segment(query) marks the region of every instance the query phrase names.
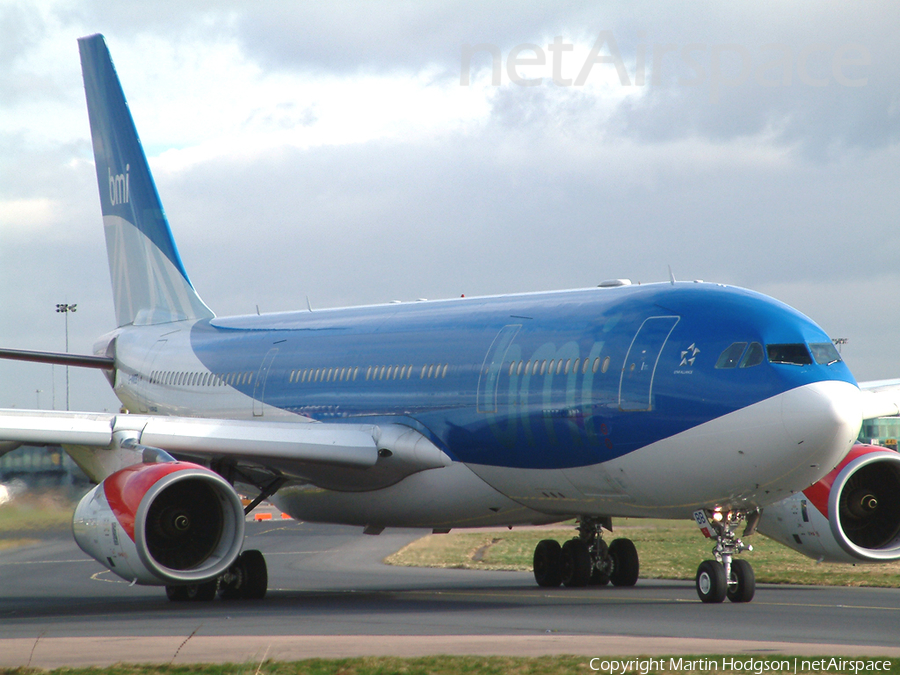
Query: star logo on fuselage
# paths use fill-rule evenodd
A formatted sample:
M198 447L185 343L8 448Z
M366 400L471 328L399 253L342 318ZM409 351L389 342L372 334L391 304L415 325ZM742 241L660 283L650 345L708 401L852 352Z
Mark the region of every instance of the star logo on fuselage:
M681 352L681 361L679 365L680 367L687 366L693 366L696 358L700 351L693 342L689 347Z

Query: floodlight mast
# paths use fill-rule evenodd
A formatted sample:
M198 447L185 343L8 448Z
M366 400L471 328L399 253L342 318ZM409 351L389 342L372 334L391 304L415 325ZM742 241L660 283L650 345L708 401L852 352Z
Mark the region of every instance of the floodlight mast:
M65 314L65 350L68 355L69 350L68 329L68 314L76 311L77 304L59 303L56 306L56 312ZM66 364L66 410L70 410L69 401L69 366Z

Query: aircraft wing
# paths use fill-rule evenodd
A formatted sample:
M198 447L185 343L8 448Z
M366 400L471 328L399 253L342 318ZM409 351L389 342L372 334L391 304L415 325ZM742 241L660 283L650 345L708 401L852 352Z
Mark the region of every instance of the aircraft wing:
M96 449L95 455L139 446L160 449L168 452L203 457L227 457L266 465L274 461L285 460L298 463L360 469L373 467L378 459L377 439L381 430L375 426L253 421L119 414L52 411L34 411L8 409L0 411L0 443L5 448L18 444L82 446ZM106 477L91 475L96 481Z
M890 379L859 383L863 414L863 419L871 419L879 417L900 416L900 379Z

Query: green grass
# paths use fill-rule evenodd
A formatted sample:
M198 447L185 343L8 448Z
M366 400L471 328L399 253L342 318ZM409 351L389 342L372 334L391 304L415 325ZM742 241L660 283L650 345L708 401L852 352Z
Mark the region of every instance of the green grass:
M314 659L292 662L265 661L259 664L239 664L164 666L118 665L108 668L64 668L48 671L20 668L0 669L0 675L31 675L38 672L56 675L562 675L591 673L590 658L576 656L510 657L435 656L414 658L384 657L368 657L344 659ZM757 664L771 664L786 660L793 666L794 657L743 655L678 656L674 660L705 660L719 668L672 669L671 657L654 657L654 661L662 661L663 668L646 669L642 672L633 667L626 672L647 674L690 673L722 673L723 658L733 658L745 663L750 660ZM896 673L900 667L900 659L877 659L890 662L890 670L881 670L880 673ZM794 673L793 668L786 669L762 665L764 673ZM798 673L822 672L799 667L806 657L798 657ZM872 658L853 657L844 660L872 662ZM644 660L648 657L624 657L626 661ZM604 660L616 659L605 654L597 657ZM727 672L755 672L745 670ZM850 672L844 669L833 672Z
M556 529L536 528L431 535L412 543L384 561L394 565L492 570L530 570L535 545L542 539L556 539L562 543L575 535L575 529L571 527ZM753 545L754 551L741 555L753 564L757 582L822 585L900 587L900 562L872 565L854 565L817 562L758 534L747 538L745 542ZM617 537L627 537L634 541L640 557L641 578L694 579L699 562L711 558L712 541L703 538L694 522L654 520L623 519L616 524L614 535L604 534L608 542Z
M16 496L10 501L0 505L0 536L9 537L15 533L66 529L70 527L74 510L74 504L61 493L56 491L38 493L28 492Z

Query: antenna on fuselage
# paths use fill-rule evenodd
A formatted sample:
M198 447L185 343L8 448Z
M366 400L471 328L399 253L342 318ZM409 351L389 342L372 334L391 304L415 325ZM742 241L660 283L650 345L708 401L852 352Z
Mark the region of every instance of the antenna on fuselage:
M308 295L307 294L306 299L309 313L310 312L314 311L312 310L310 300Z
M675 286L676 281L670 265L668 267L670 283Z

